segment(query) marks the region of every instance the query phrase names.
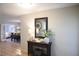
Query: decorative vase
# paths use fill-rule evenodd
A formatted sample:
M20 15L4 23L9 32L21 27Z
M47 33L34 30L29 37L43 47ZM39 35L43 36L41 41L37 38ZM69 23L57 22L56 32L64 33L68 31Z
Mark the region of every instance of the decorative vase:
M49 38L47 37L45 37L44 40L45 43L49 43Z

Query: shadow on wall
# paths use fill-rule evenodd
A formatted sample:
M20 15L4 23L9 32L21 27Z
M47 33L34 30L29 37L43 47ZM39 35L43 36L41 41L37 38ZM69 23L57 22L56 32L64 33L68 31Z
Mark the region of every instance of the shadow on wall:
M51 43L52 41L51 50L51 56L56 56L55 47L55 32L54 32L50 30L51 34L52 33L49 37Z
M51 55L53 56L57 55L55 53L55 32L51 31L52 30L47 30L45 33L45 37L49 38L49 42L52 42L51 49Z

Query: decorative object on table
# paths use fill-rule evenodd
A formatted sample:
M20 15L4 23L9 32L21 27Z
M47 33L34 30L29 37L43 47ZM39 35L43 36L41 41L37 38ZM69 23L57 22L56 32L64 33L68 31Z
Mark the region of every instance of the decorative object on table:
M46 31L44 31L45 39L44 37L44 42L49 43L51 41L51 37L55 34L50 30Z
M47 37L45 37L44 40L45 43L49 43L49 38Z

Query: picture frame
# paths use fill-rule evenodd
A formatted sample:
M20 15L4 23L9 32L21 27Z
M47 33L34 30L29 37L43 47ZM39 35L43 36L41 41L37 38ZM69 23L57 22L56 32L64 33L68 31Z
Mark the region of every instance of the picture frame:
M48 29L48 17L43 17L41 18L35 18L35 38L45 38L45 33Z

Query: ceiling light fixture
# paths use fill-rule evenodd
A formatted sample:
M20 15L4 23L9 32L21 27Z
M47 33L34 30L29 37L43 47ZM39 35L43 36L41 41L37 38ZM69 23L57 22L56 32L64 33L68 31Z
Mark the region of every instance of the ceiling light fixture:
M17 5L23 8L28 8L26 9L32 8L36 5L35 4L29 3L17 3Z

